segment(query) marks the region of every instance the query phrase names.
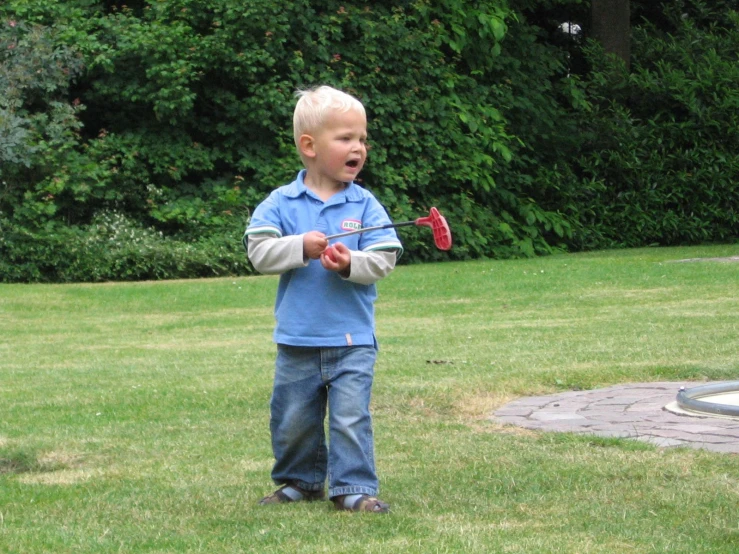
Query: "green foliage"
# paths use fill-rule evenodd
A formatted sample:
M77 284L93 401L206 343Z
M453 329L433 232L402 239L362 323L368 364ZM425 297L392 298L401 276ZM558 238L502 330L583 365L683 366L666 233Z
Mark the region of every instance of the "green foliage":
M408 2L404 6L295 1L275 10L273 1L173 0L106 11L88 9L87 17L68 22L61 37L80 50L87 64L85 78L73 89L84 100L84 145L55 169L55 190L41 197L50 204L50 216L63 216L68 225L86 226L100 211L117 210L180 241L243 223L236 213L254 207L271 189L292 179L299 168L290 134L294 90L324 82L356 93L367 105L374 148L363 180L385 204L394 219L416 218L435 204L447 215L459 237L456 257L530 254L524 230L505 228L489 205L492 201L517 203L515 191L497 190L496 176L511 157L504 119L495 107L495 87L484 78L500 51L510 14L502 2ZM441 258L429 244L428 237L413 231L404 235L408 261ZM55 25L60 16L58 7L52 3L29 7L14 5L27 19Z
M240 230L211 233L190 241L166 238L163 233L152 228L144 228L123 214L114 212L101 212L85 227L74 227L49 224L44 228L34 232L6 221L0 221L0 282L96 282L116 280L141 280L223 276L248 273L247 262L242 250L232 246L240 242L241 234Z
M497 178L499 188L510 192L489 203L489 209L499 215L498 227L505 231L525 255L545 254L564 249L577 230L577 219L573 219L566 195L575 184L569 177L566 162L578 145L577 122L569 115L575 107L586 105L578 79L568 74L568 51L557 45L557 40L548 36L546 30L534 21L542 20L542 15L530 6L519 13L503 44L503 51L488 79L496 88L496 100L507 127L515 133L517 140L511 142L510 164ZM512 253L499 250L494 253L498 257L508 257Z
M0 130L0 211L20 221L45 221L55 216L62 205L56 197L64 188L56 176L56 170L76 154L81 126L78 116L82 108L78 101L68 102L66 96L70 82L82 71L82 61L73 48L60 44L59 32L51 29L10 19L0 22Z
M424 230L402 229L406 263L427 260L534 256L563 250L732 240L737 238L736 155L737 24L730 2L685 1L659 9L652 3L633 0L634 61L630 75L602 56L595 45L561 31L561 22L578 22L587 31L588 4L579 0L529 0L509 5L503 0L412 0L393 2L182 0L107 2L100 0L9 0L0 7L0 136L0 223L6 231L1 248L5 280L89 280L250 271L247 264L221 260L220 246L228 235L234 256L242 256L239 238L246 215L274 188L292 180L300 167L290 129L295 90L326 83L356 94L368 108L371 151L361 182L379 197L393 220L414 219L436 205L449 220L456 246L449 254L436 251ZM131 267L111 263L95 273L84 253L104 214L118 213L132 228L152 233L153 255L119 253ZM181 261L183 246L210 242L219 246L190 265Z
M625 73L622 66L604 58L597 45L591 44L587 50L593 65L587 84L592 110L583 131L587 141L578 162L583 176L592 185L581 189L574 203L583 206L590 201L594 208L582 225L584 246L634 246L648 244L672 245L735 240L739 233L739 192L735 185L739 178L739 97L739 11L722 12L720 20L706 21L683 16L683 10L666 5L664 15L675 27L665 34L646 22L634 32L635 60L630 74ZM692 10L701 13L702 2L695 2Z

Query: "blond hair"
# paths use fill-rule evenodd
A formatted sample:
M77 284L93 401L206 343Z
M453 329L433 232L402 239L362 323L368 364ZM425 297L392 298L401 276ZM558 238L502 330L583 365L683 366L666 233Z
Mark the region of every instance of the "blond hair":
M293 116L293 127L295 143L299 150L299 142L300 136L320 129L324 123L327 116L330 112L344 113L354 109L366 117L366 113L363 105L358 99L340 90L325 85L310 89L297 91L296 95L298 99Z

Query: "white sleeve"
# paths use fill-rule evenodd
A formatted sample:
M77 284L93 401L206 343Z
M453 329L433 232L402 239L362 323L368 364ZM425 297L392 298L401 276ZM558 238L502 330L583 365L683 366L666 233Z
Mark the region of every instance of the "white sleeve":
M255 269L262 274L281 274L293 269L307 266L309 261L303 256L303 235L292 235L284 237L278 237L273 234L261 234L247 235L247 255Z
M350 273L346 280L363 285L369 285L374 283L385 277L394 269L397 258L397 254L395 250L377 250L375 251L351 251L351 258Z

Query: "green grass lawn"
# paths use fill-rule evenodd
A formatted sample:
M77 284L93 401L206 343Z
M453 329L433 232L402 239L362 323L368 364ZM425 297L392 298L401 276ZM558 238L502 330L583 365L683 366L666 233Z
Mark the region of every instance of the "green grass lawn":
M675 262L685 258L739 256L739 245L695 248L614 251L511 261L482 261L400 267L379 285L378 334L381 345L373 398L377 457L383 497L394 509L388 516L334 512L329 502L261 507L255 502L273 489L268 424L274 349L271 339L275 277L85 285L0 285L0 553L341 552L534 552L685 552L736 553L739 549L739 456L688 449L661 449L635 441L536 432L500 425L490 419L494 410L516 397L642 381L739 379L739 263Z

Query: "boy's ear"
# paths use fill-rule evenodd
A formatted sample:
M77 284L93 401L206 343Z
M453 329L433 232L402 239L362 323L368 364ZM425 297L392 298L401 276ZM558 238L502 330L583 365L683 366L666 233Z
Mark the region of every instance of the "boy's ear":
M300 152L305 156L309 158L312 158L316 156L315 147L315 141L312 135L304 134L299 137L298 142Z

